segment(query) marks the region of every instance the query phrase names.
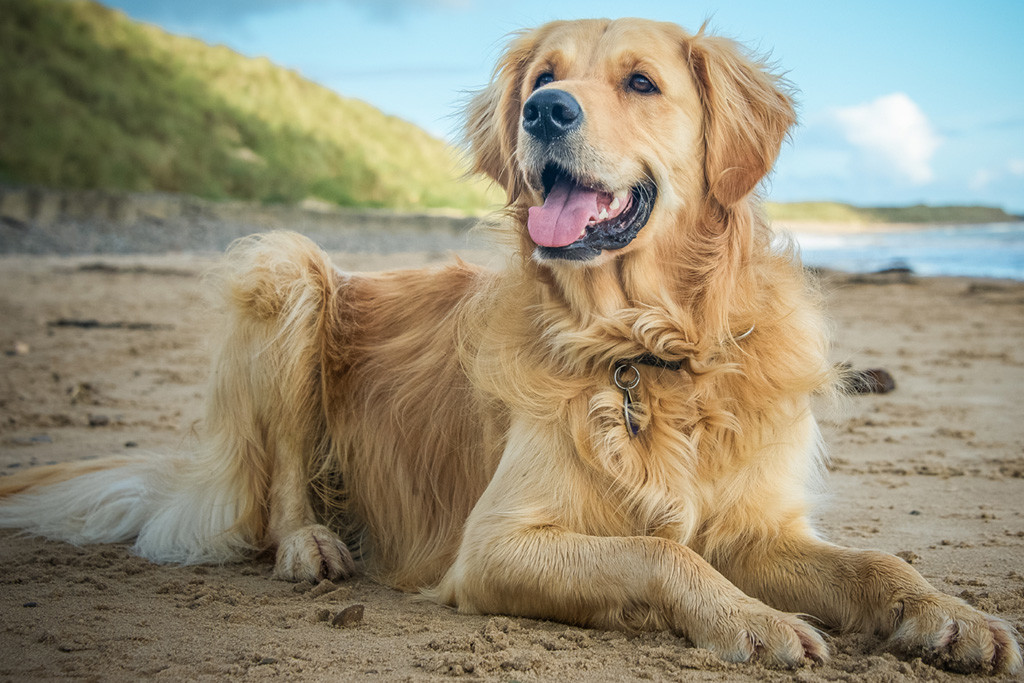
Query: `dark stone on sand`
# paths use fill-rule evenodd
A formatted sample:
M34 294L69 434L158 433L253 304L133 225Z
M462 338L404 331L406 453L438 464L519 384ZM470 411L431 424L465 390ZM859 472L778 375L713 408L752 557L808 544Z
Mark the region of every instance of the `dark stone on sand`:
M895 380L887 370L878 368L863 370L851 370L847 377L847 387L851 393L864 394L873 393L882 394L892 392L896 387Z
M335 616L331 622L332 626L338 628L345 628L355 626L362 624L365 606L361 604L355 604L342 610Z
M88 422L90 427L97 427L108 426L110 423L110 419L107 415L102 415L90 414L88 418Z

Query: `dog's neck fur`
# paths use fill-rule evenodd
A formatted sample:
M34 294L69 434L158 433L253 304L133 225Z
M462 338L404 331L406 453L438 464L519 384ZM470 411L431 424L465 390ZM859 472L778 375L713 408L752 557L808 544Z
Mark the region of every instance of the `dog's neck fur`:
M658 240L651 248L633 250L592 265L535 263L526 253L521 256L531 279L538 283L538 297L541 307L558 309L557 319L565 321L564 311L568 311L578 333L597 328L612 332L620 359L647 353L668 361L703 357L718 350L722 343L756 325L752 314L736 302L748 297L736 296L737 289L749 289L753 283L740 282L740 261L750 258L751 232L759 228L746 201L739 207L717 213L704 210L660 219L669 225L649 225L650 231L640 239Z

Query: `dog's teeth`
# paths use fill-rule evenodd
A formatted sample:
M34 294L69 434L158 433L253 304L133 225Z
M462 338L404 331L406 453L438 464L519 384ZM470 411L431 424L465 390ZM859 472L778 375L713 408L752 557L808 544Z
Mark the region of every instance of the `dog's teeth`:
M613 211L618 210L621 205L621 201L618 197L614 197L612 201L608 207Z
M602 208L602 209L598 216L599 220L603 221L608 219L609 213L608 215L608 210L604 208Z
M615 200L621 201L625 200L627 193L628 195L628 190L623 189L615 192L613 196Z

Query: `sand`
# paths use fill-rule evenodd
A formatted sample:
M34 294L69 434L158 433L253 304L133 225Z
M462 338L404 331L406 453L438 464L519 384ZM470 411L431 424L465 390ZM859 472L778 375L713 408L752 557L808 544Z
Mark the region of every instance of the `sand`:
M830 663L789 672L726 664L671 633L625 634L503 616L468 616L361 579L335 585L295 585L271 579L270 558L216 567L160 567L134 557L126 544L77 548L2 531L0 540L0 680L68 677L109 680L181 679L422 680L461 677L472 680L962 680L919 661L887 654L877 637L832 634ZM832 455L831 471L817 516L820 531L839 543L900 553L938 587L1024 628L1024 422L1020 407L1024 377L1024 282L834 275L825 279L837 336L836 359L891 370L898 386L893 394L857 396L824 424ZM163 256L0 256L0 472L8 473L37 464L126 452L160 452L193 448L208 373L205 331L210 324L200 275L215 257L178 254ZM337 255L345 269L375 269L448 260L446 254ZM93 328L58 324L61 320L102 322ZM469 252L469 260L488 260L487 252Z

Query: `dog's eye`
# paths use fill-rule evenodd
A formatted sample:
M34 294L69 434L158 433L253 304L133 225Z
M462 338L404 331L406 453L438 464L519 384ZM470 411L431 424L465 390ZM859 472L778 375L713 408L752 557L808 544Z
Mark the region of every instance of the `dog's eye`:
M638 73L630 76L627 83L628 88L635 92L643 94L652 94L660 92L657 87L648 77Z
M538 76L534 84L534 90L544 86L553 82L556 80L553 73L549 72L544 72Z

